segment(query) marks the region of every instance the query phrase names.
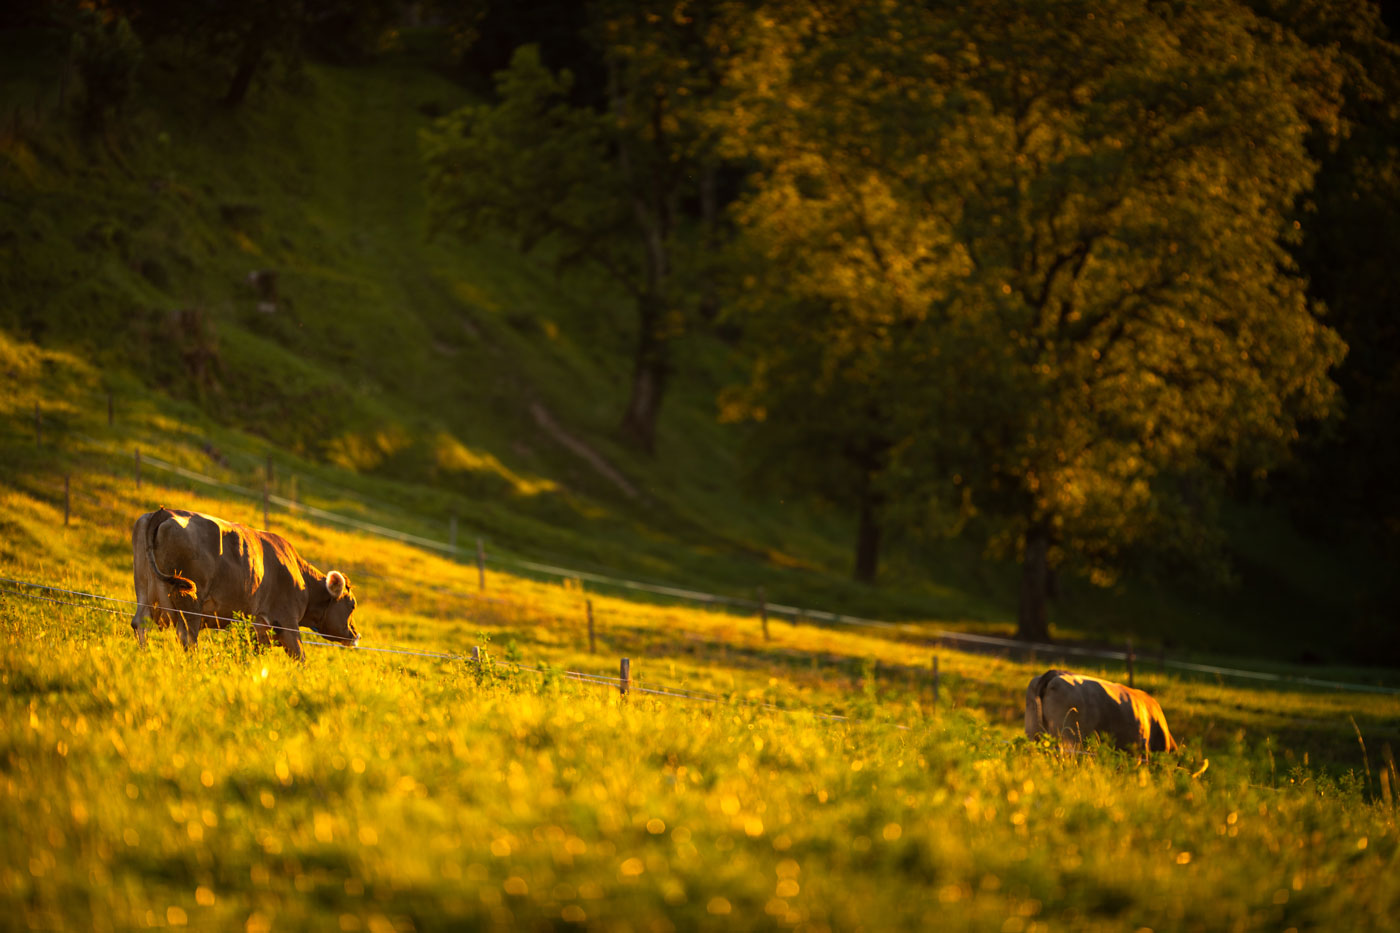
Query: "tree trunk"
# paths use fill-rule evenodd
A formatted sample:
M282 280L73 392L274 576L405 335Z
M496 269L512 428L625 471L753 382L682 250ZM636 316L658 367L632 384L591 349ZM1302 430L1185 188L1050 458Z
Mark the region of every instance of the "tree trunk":
M629 135L619 135L617 155L622 173L633 193L631 200L637 229L642 236L646 259L645 284L638 302L639 328L634 364L631 394L621 424L622 435L647 454L654 454L656 428L661 404L670 376L669 334L665 333L670 276L669 236L673 225L677 190L657 175L639 177L629 146ZM609 61L608 86L613 109L621 121L630 121L627 97L622 91L616 62ZM665 135L660 129L661 99L653 97L650 117L658 147Z
M856 581L873 585L876 581L878 569L880 538L880 531L878 511L879 499L872 489L872 481L868 474L860 497L855 558L854 577Z
M224 105L235 108L244 100L264 56L265 44L262 30L254 26L245 38L240 52L236 69L223 101Z
M1049 574L1048 560L1049 532L1043 524L1035 523L1027 531L1025 541L1025 553L1023 558L1018 619L1017 638L1032 641L1049 641L1047 602Z
M642 310L634 361L631 393L621 425L623 436L647 454L654 454L656 426L662 401L670 377L670 357L667 339L658 332L662 322L655 303L650 301L648 307Z
M700 201L704 272L701 279L699 309L702 319L712 324L718 316L720 306L715 272L719 247L718 218L718 168L713 162L708 162L701 168L700 185Z

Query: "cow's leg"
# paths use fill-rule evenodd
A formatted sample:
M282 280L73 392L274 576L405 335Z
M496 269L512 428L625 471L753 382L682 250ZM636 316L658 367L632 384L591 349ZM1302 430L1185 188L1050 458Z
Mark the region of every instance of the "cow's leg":
M202 625L202 609L198 600L192 596L184 593L176 592L170 594L170 612L178 635L183 646L188 650L196 645Z
M272 645L271 636L273 624L265 615L257 615L252 620L255 645L259 651Z
M291 626L281 626L276 629L276 634L280 642L289 655L298 660L304 660L304 654L297 629Z
M1053 710L1053 715L1047 710L1047 717L1058 738L1072 749L1077 751L1081 747L1086 730L1077 706L1066 704L1055 704L1061 708Z
M131 624L139 645L144 647L146 643L146 631L152 624L161 629L171 627L171 612L160 606L158 602L153 600L149 603L145 602L140 603L132 619Z
M155 611L154 608L143 603L138 603L137 609L131 620L131 626L133 630L139 646L145 647L146 642L146 638L144 630L147 620L147 614Z
M152 624L163 629L171 626L176 616L170 596L159 587L150 587L142 594L138 594L139 605L131 622L140 646L146 643L146 631Z
M144 629L147 622L147 613L152 611L156 598L151 586L152 574L149 567L149 559L145 552L144 546L147 542L146 536L149 519L149 515L142 515L135 524L132 535L134 592L137 602L136 610L131 620L131 626L139 645L144 647L146 641Z

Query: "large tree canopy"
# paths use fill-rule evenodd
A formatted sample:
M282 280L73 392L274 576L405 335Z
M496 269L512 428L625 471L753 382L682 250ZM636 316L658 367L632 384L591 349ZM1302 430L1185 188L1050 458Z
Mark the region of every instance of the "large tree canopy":
M732 410L777 424L828 464L826 490L838 475L869 521L974 519L993 546L1024 561L1019 634L1046 636L1046 574L1065 563L1107 580L1134 545L1197 540L1208 477L1270 468L1296 436L1298 420L1327 415L1336 391L1328 373L1345 349L1310 307L1285 245L1299 233L1291 211L1316 171L1305 144L1309 129L1335 125L1338 76L1329 58L1235 3L1183 4L1105 0L954 6L797 0L762 6L731 76L736 97L724 120L729 144L760 167L738 215L754 257L742 307L759 352L752 380L731 401ZM833 423L858 424L855 443L832 446L827 436Z

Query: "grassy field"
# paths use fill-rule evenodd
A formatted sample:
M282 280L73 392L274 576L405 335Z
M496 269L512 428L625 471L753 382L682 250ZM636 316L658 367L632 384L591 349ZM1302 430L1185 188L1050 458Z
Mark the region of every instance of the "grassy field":
M1133 582L1111 593L1069 585L1054 610L1057 635L1139 643L1138 681L1160 699L1185 751L1143 763L1100 747L1076 756L1023 739L1024 685L1051 664L1122 678L1123 667L959 652L877 630L771 621L766 639L756 616L504 572L519 557L752 598L905 622L916 627L1006 633L1014 616L1015 569L985 561L968 543L894 540L879 590L848 582L850 520L817 507L743 492L736 436L713 419L715 389L737 370L732 348L704 334L685 344L654 461L633 456L612 433L626 395L627 309L599 282L559 279L549 262L491 240L471 247L426 237L415 133L429 118L466 100L466 92L410 56L347 69L310 64L293 86L262 89L241 112L218 110L188 64L148 55L146 87L119 135L83 142L54 100L64 45L0 34L0 231L0 577L110 598L106 600L0 582L0 929L124 929L159 926L257 930L602 929L1352 930L1396 928L1400 903L1393 752L1400 744L1400 698L1165 674L1150 659L1170 639L1175 656L1368 684L1398 682L1393 671L1285 663L1306 650L1335 663L1371 568L1353 554L1301 544L1277 515L1238 514L1234 542L1258 574L1232 595ZM363 651L312 648L304 665L251 647L241 632L207 633L188 655L167 630L139 651L131 634L131 522L161 503L262 525L260 502L151 468L152 457L256 491L272 456L274 495L442 542L454 516L465 547L483 537L491 559L481 588L475 566L274 507L270 522L320 568L347 571L359 596ZM259 311L249 269L277 271L279 311ZM632 660L633 693L564 673L615 677L621 657ZM148 458L138 490L133 450Z
M1103 747L1081 757L1025 742L1021 730L1024 683L1049 665L938 649L942 682L934 701L928 648L865 631L772 623L766 642L753 616L635 602L491 571L479 590L476 570L409 547L274 514L274 523L323 569L347 569L360 597L362 646L464 654L482 646L485 664L320 647L301 665L279 652L255 652L240 632L208 633L188 656L168 630L139 651L128 629L130 605L4 586L0 614L0 915L14 928L111 929L157 926L263 929L963 929L1390 929L1400 906L1400 856L1387 757L1400 740L1397 697L1234 686L1141 673L1138 678L1160 698L1186 751L1143 764ZM0 576L129 600L131 520L157 500L251 520L256 505L147 480L139 493L127 474L79 472L80 498L68 528L41 474L9 469L0 488ZM698 701L573 681L564 669L615 676L619 656L632 658L634 687L710 696ZM583 600L594 601L598 654L588 653Z

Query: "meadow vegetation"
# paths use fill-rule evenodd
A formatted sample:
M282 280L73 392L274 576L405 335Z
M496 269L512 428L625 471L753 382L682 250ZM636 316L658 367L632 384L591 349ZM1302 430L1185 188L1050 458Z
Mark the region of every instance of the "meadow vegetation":
M205 633L190 655L167 630L140 651L128 628L131 605L6 585L0 599L0 795L0 912L34 928L230 927L413 930L460 928L731 929L1223 929L1388 928L1400 895L1390 748L1399 744L1396 697L1229 685L1139 671L1139 682L1160 698L1186 751L1144 762L1094 743L1080 756L1023 739L1024 683L1060 658L1021 659L956 652L858 630L772 622L766 642L754 616L637 602L493 571L479 589L476 569L396 543L330 529L290 513L272 519L319 567L349 572L361 603L362 647L450 653L453 659L316 647L300 665L279 651L255 651L245 630ZM155 500L251 519L256 504L147 479L139 493L127 474L85 472L70 526L37 475L6 474L0 577L130 599L129 520ZM577 682L565 670L615 677L618 656L631 657L634 689L624 701L614 685ZM582 603L594 601L598 654L589 654ZM936 701L928 662L938 652L941 677ZM485 651L480 666L465 660L473 644Z

